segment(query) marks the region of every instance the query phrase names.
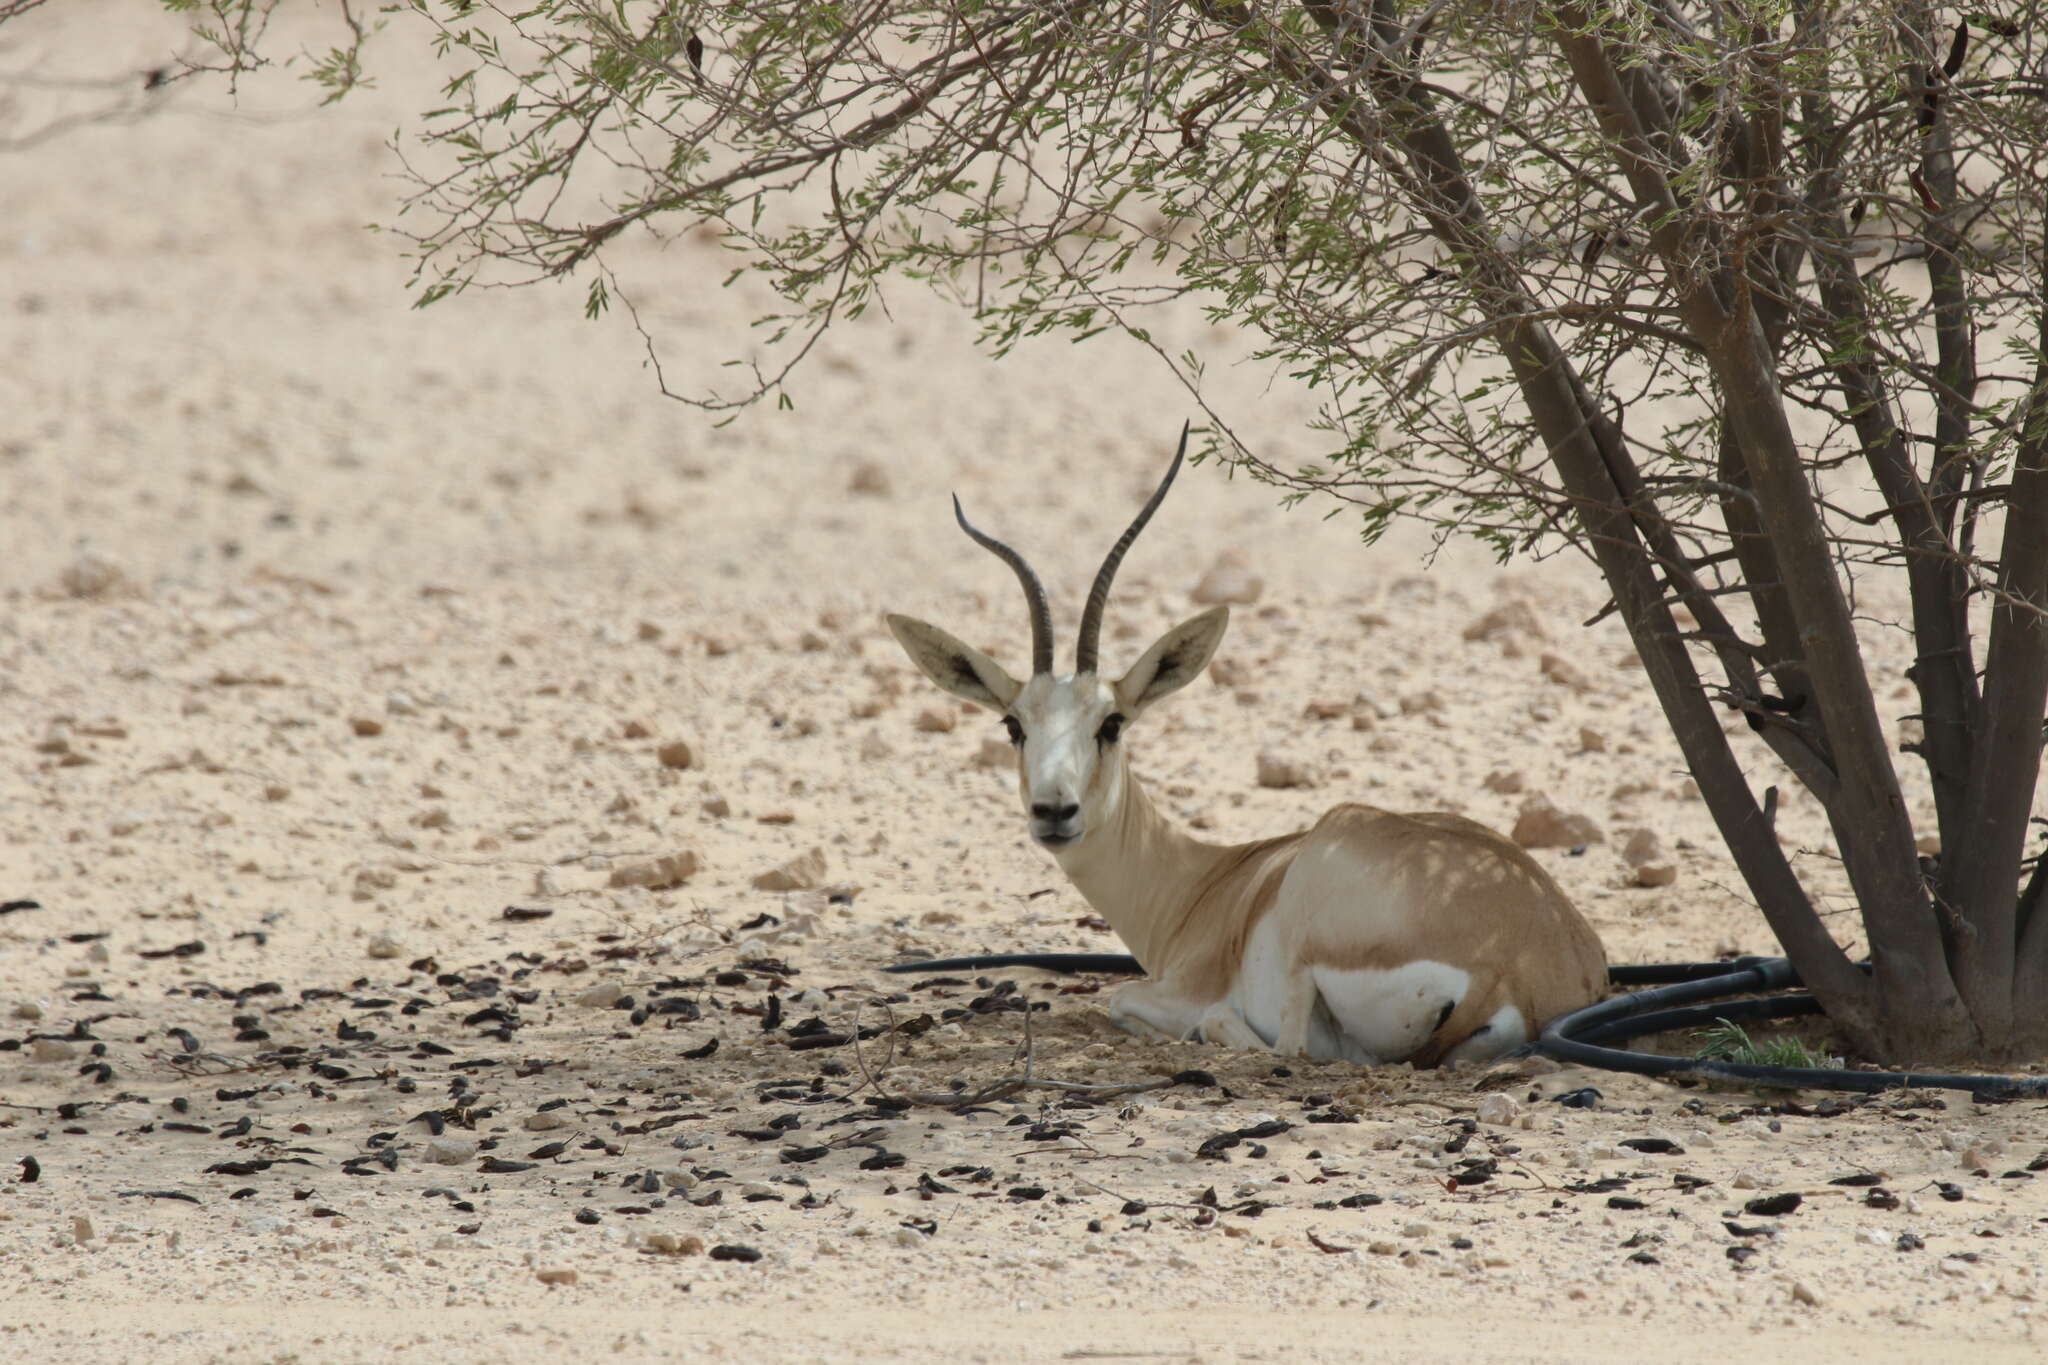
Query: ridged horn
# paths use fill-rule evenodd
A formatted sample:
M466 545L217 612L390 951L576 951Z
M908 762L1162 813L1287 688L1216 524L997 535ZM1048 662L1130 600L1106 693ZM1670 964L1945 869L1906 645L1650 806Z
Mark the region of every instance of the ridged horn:
M1033 676L1051 673L1053 666L1053 641L1049 608L1045 590L1038 577L1020 553L1005 544L981 532L966 519L956 494L953 501L958 524L969 537L1002 560L1014 570L1023 588L1031 620Z
M1123 533L1101 565L1090 592L1080 627L1076 655L1076 673L1096 672L1101 624L1111 585L1123 557L1159 506L1174 480L1184 458L1190 427L1185 422L1177 450L1171 465L1149 500Z

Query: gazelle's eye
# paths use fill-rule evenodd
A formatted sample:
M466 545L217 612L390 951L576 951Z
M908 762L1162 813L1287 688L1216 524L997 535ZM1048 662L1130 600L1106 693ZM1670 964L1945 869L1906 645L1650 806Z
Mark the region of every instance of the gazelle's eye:
M1006 714L1002 719L1011 743L1016 746L1021 746L1025 738L1023 727L1016 717Z
M1114 744L1120 737L1121 728L1125 721L1125 717L1119 713L1112 713L1103 720L1096 737L1100 744Z

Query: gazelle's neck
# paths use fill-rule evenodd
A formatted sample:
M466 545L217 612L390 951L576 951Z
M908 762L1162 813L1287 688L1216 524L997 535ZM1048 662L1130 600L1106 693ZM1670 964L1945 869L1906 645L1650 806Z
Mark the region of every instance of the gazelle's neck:
M1109 817L1073 844L1056 852L1057 860L1074 885L1148 970L1157 970L1158 950L1182 924L1197 895L1235 848L1206 843L1182 831L1160 813L1128 767L1122 775L1120 798Z

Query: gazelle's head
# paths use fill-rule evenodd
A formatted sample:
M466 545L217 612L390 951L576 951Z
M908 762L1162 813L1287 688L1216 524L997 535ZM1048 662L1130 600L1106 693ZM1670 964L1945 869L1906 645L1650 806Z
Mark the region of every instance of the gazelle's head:
M955 498L956 520L969 536L1009 565L1022 583L1030 613L1033 647L1032 674L1020 682L985 654L933 625L897 614L887 618L891 630L918 668L945 692L998 713L1018 751L1020 790L1034 840L1055 852L1074 845L1121 807L1127 777L1122 742L1124 731L1150 705L1194 680L1207 664L1227 628L1228 607L1214 607L1168 630L1121 678L1111 681L1098 675L1097 654L1104 607L1120 561L1167 493L1184 457L1188 431L1184 428L1174 461L1153 495L1110 551L1095 580L1082 618L1072 675L1054 674L1051 624L1046 595L1038 577L1020 554L970 525Z

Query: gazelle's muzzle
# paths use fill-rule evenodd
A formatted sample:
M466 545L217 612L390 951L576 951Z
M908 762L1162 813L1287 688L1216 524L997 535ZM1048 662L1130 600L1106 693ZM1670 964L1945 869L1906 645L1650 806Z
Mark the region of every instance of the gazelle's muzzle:
M1071 803L1058 804L1034 802L1030 808L1030 834L1039 844L1052 850L1070 844L1080 837L1085 828L1079 805Z

